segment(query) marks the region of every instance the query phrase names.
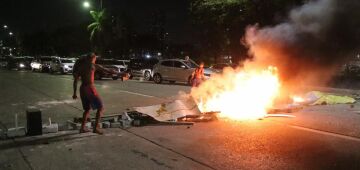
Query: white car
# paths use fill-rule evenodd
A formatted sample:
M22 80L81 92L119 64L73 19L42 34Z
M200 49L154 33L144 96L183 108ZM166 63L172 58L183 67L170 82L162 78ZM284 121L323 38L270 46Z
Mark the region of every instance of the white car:
M190 60L176 59L164 59L166 60L161 60L159 63L154 66L153 75L154 82L158 84L163 82L161 81L168 81L171 83L175 83L176 81L181 82L187 82L185 83L191 84L191 78L192 74L197 67L199 67L196 63ZM204 69L204 75L206 79L210 78L211 74L213 73L211 69Z
M58 58L53 58L50 65L50 73L60 72L62 74L72 73L74 64L76 60L73 58L60 58L56 57Z
M134 77L138 77L142 78L146 81L148 81L152 79L154 65L155 65L160 61L156 58L135 58L131 59L127 68L127 71L130 75L130 79Z
M41 61L38 59L36 59L32 61L30 65L31 66L31 70L34 71L41 71L42 67Z
M126 71L129 64L130 60L114 60L113 63L113 65L119 69L119 72L124 72Z

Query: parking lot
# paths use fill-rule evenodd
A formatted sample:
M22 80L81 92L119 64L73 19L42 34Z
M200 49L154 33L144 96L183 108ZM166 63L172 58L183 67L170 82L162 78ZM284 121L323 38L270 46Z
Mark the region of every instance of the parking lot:
M0 142L0 169L67 169L80 168L115 169L123 167L127 169L360 169L360 104L355 104L353 108L348 105L311 106L293 114L297 118L270 118L252 121L239 121L221 120L204 123L197 123L193 126L155 126L133 127L127 130L117 129L105 130L105 135L101 136L91 134L80 134L76 131L63 132L55 135L46 135L35 138L20 138ZM18 114L20 125L25 126L25 110L32 107L41 108L44 122L50 116L54 122L62 122L80 116L82 112L80 100L71 100L72 90L72 76L24 71L12 71L0 70L0 122L7 127L13 127L14 114ZM176 99L178 94L183 92L188 93L191 87L182 84L158 84L148 81L131 80L123 82L119 80L105 79L95 83L105 105L105 114L119 113L136 106L146 106Z

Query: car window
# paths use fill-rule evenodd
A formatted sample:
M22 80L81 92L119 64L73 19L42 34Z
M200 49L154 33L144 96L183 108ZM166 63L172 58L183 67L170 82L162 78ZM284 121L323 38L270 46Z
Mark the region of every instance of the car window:
M174 61L174 67L179 68L188 68L184 65L186 64L181 63L183 62L178 61Z
M115 60L112 62L116 65L124 65L124 62L120 60Z
M51 61L52 59L53 58L49 58L45 57L47 58L41 58L41 61Z
M196 63L190 60L191 61L184 61L184 62L187 66L191 68L195 68L199 67Z
M63 63L75 63L75 60L63 59L60 61Z
M96 64L105 65L114 65L113 61L109 60L98 60L97 59Z
M169 67L173 67L173 61L163 61L161 64L161 65Z

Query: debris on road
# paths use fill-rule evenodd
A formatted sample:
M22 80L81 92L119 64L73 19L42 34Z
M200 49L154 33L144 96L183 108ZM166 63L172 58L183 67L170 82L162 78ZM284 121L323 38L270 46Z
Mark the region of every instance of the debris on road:
M217 118L219 112L206 112L208 113L203 113L200 115L188 115L177 119L177 121L194 122L207 122L211 121L218 120L218 116Z
M57 133L59 131L59 127L57 123L52 123L51 118L49 118L49 124L44 124L42 128L43 133Z
M26 135L26 131L25 127L18 127L18 116L19 115L15 114L15 127L13 128L9 128L6 130L6 134L7 138L11 138L24 136Z
M150 106L142 107L135 107L134 109L138 112L143 113L152 117L158 121L177 121L177 119L187 116L192 115L198 115L198 116L202 115L202 114L198 108L196 103L192 100L190 99L186 99L188 100L177 100L170 102Z
M312 91L307 93L306 93L302 100L298 101L293 101L296 103L306 105L325 105L344 104L352 104L356 102L355 98L348 96L331 94L318 91Z
M277 106L279 107L274 107L268 110L267 113L268 113L267 115L271 114L288 113L292 113L297 112L303 109L303 106L299 104L286 104L288 105Z

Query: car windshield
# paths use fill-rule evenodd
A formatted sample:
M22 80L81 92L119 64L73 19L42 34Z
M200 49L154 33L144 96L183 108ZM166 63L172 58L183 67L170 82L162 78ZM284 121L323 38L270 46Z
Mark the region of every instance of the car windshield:
M61 59L61 62L64 63L75 63L75 60L65 59Z

